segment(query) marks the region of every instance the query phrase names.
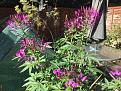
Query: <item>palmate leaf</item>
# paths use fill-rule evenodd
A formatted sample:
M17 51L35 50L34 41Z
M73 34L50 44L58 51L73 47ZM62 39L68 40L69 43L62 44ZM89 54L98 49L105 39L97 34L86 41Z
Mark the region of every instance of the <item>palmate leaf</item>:
M24 72L30 68L27 66L25 68L20 71L20 73Z
M29 82L25 83L22 87L26 87L31 84L34 84L34 82Z
M25 62L25 63L18 67L20 68L24 67L21 71L20 73L24 72L29 69L29 73L31 73L33 65L31 62Z
M25 63L19 66L19 68L25 67L26 66L30 64L30 62L25 62Z
M62 87L61 87L63 83L64 82L60 82L53 84L50 86L51 90L52 91L62 91Z
M63 66L67 64L68 64L65 58L65 61L64 58L62 62L62 60L58 61L53 61L49 62L51 63L51 69L54 68L58 68Z
M37 88L38 90L38 82L27 82L27 83L22 86L25 87L26 87L26 91L36 91Z
M48 83L48 81L44 81L40 82L35 80L37 79L34 79L34 77L30 77L24 81L29 81L26 83L21 87L26 87L26 91L48 91L48 87L44 84ZM33 73L33 75L34 75L34 74ZM36 75L36 74L35 73L35 75ZM37 77L35 77L35 78L36 78Z
M28 61L23 64L20 66L19 67L19 68L23 68L21 72L21 73L27 70L29 70L29 73L31 73L33 68L34 68L39 65L41 64L39 63L42 63L46 61L44 57L45 56L42 56L38 59L40 60L32 61Z
M36 90L39 91L48 91L48 87L44 84L39 83L41 84L41 90Z
M35 78L33 79L42 78L43 77L43 73L41 72L37 73L37 72L29 74L31 75L31 77Z
M31 83L27 86L26 91L41 91L40 88L39 83L37 82L33 82Z
M37 87L38 86L34 86L31 90L32 91L36 91ZM39 89L38 88L38 90L39 90Z
M25 80L25 81L29 81L34 82L36 80L32 78L34 77L30 77L26 79Z

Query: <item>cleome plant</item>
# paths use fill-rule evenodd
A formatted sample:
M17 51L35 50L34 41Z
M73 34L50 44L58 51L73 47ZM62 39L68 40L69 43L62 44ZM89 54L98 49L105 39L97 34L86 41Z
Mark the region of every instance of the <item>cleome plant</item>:
M54 41L54 37L52 42L47 42L43 34L43 31L39 31L39 33L34 32L33 36L31 37L25 36L17 43L21 46L20 47L17 51L14 59L17 59L20 64L19 68L22 69L21 72L26 72L28 73L28 77L27 77L23 86L25 89L25 91L93 91L99 85L105 90L109 89L106 84L110 85L108 80L104 80L105 78L104 72L98 69L98 65L99 63L97 59L91 54L86 51L85 48L87 38L87 34L88 32L94 24L96 20L96 18L99 15L97 11L89 7L82 7L76 10L75 11L73 17L69 18L67 16L64 23L63 23L65 28L63 36ZM24 6L20 10L19 6L16 6L15 9L18 13L17 18L16 15L8 25L12 23L20 22L19 26L21 26L21 19L18 14L25 14L27 16L27 20L30 21L27 26L30 27L32 31L37 29L38 30L43 27L49 27L48 22L45 22L46 20L40 16L40 12L41 14L47 6L46 1L42 0L38 1L39 0L20 0L20 3ZM55 9L47 12L45 11L45 15L50 18L56 19L58 16L57 8L53 8ZM53 36L51 32L50 30L50 36ZM31 24L33 25L32 28L31 28ZM101 79L102 75L104 78ZM37 28L34 27L37 25ZM112 89L114 88L109 88Z

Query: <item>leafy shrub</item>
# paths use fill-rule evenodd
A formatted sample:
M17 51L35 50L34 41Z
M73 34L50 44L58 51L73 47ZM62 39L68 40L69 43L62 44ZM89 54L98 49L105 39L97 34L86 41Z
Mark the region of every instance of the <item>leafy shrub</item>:
M114 25L111 30L108 30L107 35L107 40L105 41L104 42L105 45L113 47L119 49L121 48L121 40L120 42L121 38L121 35L120 37L121 33L121 27L118 25Z
M97 66L99 62L92 55L85 51L85 47L87 35L87 33L95 23L96 19L97 16L98 18L98 12L95 10L89 7L82 7L79 9L74 12L74 16L68 19L68 17L66 18L64 23L65 27L64 36L55 41L51 42L47 42L45 41L43 36L39 37L38 38L39 35L35 33L36 34L32 37L23 37L23 39L19 42L20 46L20 48L16 53L16 57L13 59L18 59L18 61L22 64L18 67L22 68L21 72L25 72L25 71L29 73L29 75L25 81L25 84L22 86L26 88L26 91L78 91L89 91L93 89L94 85L98 85L102 86L102 89L104 89L108 90L107 86L110 82L108 84L106 79L104 83L102 78L100 82L99 81L99 80L103 74L103 72L98 69ZM29 19L31 20L32 18L35 19L40 16L34 14L38 14L38 8L36 8L32 3L32 6L29 3L31 2L20 0L24 6L30 5L31 7L26 11L24 8L23 12L27 14L28 16L32 14L32 15ZM47 12L47 16L49 17L54 16L55 12L51 11L53 12ZM118 89L118 85L116 83L115 85L115 89ZM23 10L18 9L19 13ZM33 21L33 24L38 23L34 21ZM28 15L28 13L29 9L31 11ZM44 21L41 17L42 23ZM104 84L100 84L101 81ZM33 4L34 0L32 0ZM39 22L41 22L41 21L37 20ZM113 89L112 87L109 89ZM42 6L44 5L43 3Z

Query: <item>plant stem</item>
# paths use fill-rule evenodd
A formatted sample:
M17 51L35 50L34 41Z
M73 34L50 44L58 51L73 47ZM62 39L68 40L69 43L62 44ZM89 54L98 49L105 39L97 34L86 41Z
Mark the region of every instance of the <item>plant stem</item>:
M102 74L93 82L93 83L90 87L89 89L91 89L100 78L101 78Z

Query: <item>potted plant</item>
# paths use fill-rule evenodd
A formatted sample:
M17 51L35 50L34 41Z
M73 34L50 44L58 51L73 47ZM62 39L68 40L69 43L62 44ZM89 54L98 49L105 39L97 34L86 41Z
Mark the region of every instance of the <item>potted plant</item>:
M32 38L27 38L29 37L24 38L19 42L21 47L20 48L16 53L16 57L21 64L20 67L22 69L21 73L28 70L29 74L29 75L25 81L25 83L22 87L26 87L26 91L37 91L35 90L42 91L53 91L51 90L58 91L63 91L61 90L70 91L80 91L91 90L95 84L102 75L102 72L95 67L99 64L98 63L94 57L93 57L85 51L84 46L85 48L85 44L86 36L87 32L93 24L95 20L95 18L98 14L94 9L88 8L81 7L81 8L75 11L75 16L70 19L66 18L65 22L64 23L66 29L64 32L64 36L55 41L53 41L50 45L50 42L45 42L44 38L38 39L37 35L36 35Z
M51 41L53 42L48 42L44 39L43 34L41 37L40 34L42 31L39 33L34 33L32 37L26 36L22 37L22 39L18 42L20 44L20 48L16 53L16 57L13 59L17 59L21 64L19 67L22 69L21 72L25 72L25 70L29 74L25 81L23 88L24 86L26 91L79 91L87 91L94 90L98 86L103 87L100 89L107 90L118 90L118 86L120 84L116 84L115 81L109 82L108 78L106 77L105 73L98 69L98 64L99 64L98 60L86 51L85 48L87 36L87 33L91 28L96 20L96 17L98 17L98 12L95 10L89 7L82 7L79 9L75 10L74 15L74 16L70 18L66 17L65 20L64 24L65 28L64 35L56 40ZM20 30L18 30L18 28L24 30L25 30L26 26L23 28L22 25L27 23L23 23L26 22L26 18L28 19L29 23L28 27L31 28L31 22L33 26L36 22L41 22L41 24L37 27L43 26L45 23L47 27L48 27L44 20L42 20L42 18L37 15L38 13L38 9L31 5L30 10L30 14L25 11L30 9L24 9L24 14L19 8L18 10L17 8L19 14L17 16L15 14L14 18L11 18L11 22L9 24L10 27L15 29L15 31L19 31L16 33L21 36ZM51 17L60 14L54 11L51 11L46 13L48 17ZM110 83L116 85L117 87L114 88L109 86L110 85ZM28 1L23 1L21 0L22 4L26 6L27 2ZM37 19L39 18L39 20L30 22L31 18ZM22 23L23 16L25 18ZM20 14L22 14L22 20L20 15ZM10 25L14 23L14 26ZM108 86L110 87L108 89L107 86ZM17 25L17 30L16 28ZM116 82L118 81L117 79Z

